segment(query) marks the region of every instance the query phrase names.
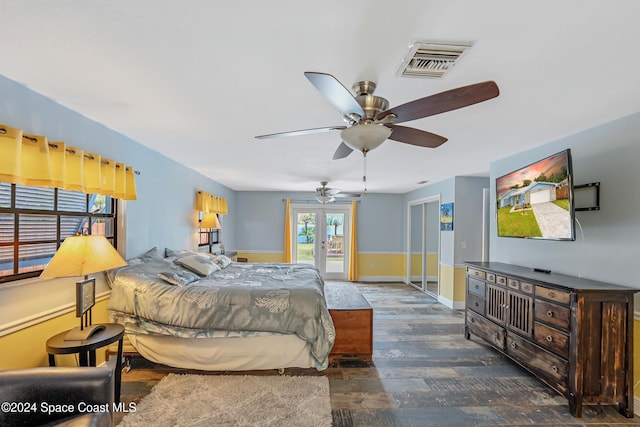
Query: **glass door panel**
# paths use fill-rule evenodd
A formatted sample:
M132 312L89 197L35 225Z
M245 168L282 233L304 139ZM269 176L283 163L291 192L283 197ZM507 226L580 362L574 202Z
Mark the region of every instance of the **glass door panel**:
M327 273L331 273L344 274L346 269L344 244L345 244L344 226L345 222L345 213L326 213L326 233L326 253L326 265L325 269Z
M324 279L346 280L348 273L349 227L350 207L326 207L322 208L310 207L297 207L292 209L294 232L293 263L311 264L316 266Z
M294 216L295 220L294 221L296 229L295 236L295 257L294 262L297 263L316 265L316 258L315 254L317 253L316 246L317 239L316 232L316 218L317 214L314 212L296 212Z

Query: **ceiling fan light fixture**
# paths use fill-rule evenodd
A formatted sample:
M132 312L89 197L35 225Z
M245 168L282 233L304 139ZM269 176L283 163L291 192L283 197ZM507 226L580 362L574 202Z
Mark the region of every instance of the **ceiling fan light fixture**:
M316 195L315 197L317 201L323 204L329 203L335 201L335 198L331 196L327 195Z
M383 125L368 123L363 123L344 129L341 133L341 138L348 146L355 150L368 152L376 148L384 142L391 135L392 131L391 129Z

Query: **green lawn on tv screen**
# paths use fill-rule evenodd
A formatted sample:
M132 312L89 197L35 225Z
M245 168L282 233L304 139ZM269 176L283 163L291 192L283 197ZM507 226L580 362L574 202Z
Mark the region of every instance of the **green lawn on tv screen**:
M506 207L498 210L498 235L501 236L528 237L542 237L541 231L538 225L532 210L517 211L512 213L511 211L511 207Z

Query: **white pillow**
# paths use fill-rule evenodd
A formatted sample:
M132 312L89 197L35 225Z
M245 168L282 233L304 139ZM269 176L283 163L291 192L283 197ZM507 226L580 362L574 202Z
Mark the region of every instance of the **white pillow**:
M225 268L230 265L231 261L231 259L224 255L217 255L213 258L213 262L219 266L221 268Z
M184 267L202 276L207 276L212 273L216 271L220 270L220 266L213 262L212 260L205 256L199 255L190 255L178 259L173 262Z

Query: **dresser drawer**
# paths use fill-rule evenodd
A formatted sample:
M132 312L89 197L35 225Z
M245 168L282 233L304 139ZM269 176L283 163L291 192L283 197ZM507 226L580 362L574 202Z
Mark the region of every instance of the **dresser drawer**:
M471 268L468 268L468 275L471 277L473 277L481 279L486 279L486 273L483 271Z
M489 282L495 283L496 275L492 273L487 273L486 276L486 280Z
M541 286L536 286L536 296L542 298L554 301L559 303L569 305L571 297L571 292L561 291L556 289L552 289Z
M546 382L555 389L566 396L567 394L569 365L567 361L546 351L538 346L519 337L513 334L508 334L506 342L506 353Z
M520 286L520 282L518 280L509 278L507 280L508 286L509 288L519 290Z
M505 329L488 320L471 310L466 310L466 325L469 332L483 339L500 350L504 352L505 340Z
M507 278L504 276L502 276L496 275L496 283L500 285L506 286L507 282Z
M468 292L474 294L483 298L485 297L485 282L480 280L475 279L469 276L468 281Z
M533 294L535 287L533 284L526 282L521 282L521 290L526 293Z
M485 299L471 293L467 293L466 307L482 315L486 314L485 313Z
M563 332L537 322L534 323L534 340L541 346L566 359L569 357L569 335Z
M556 304L538 299L536 299L534 304L535 308L534 317L535 315L535 321L539 321L550 324L568 331L570 327L570 309Z

